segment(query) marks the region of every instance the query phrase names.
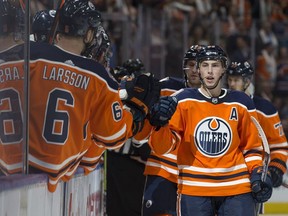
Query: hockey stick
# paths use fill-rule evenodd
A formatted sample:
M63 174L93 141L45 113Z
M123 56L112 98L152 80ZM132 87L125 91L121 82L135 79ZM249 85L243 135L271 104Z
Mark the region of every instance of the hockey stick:
M251 116L251 119L254 124L255 125L257 129L259 134L262 141L262 145L264 150L263 167L263 171L262 173L261 180L262 182L266 180L268 170L268 166L270 161L270 150L269 146L268 141L264 132L260 124L255 117ZM256 206L256 211L257 215L265 213L264 212L263 203L257 203Z
M56 9L56 13L54 18L53 21L50 32L49 31L49 35L48 40L49 44L53 44L57 30L59 22L59 16L60 10L63 6L65 2L65 0L59 0L58 5Z

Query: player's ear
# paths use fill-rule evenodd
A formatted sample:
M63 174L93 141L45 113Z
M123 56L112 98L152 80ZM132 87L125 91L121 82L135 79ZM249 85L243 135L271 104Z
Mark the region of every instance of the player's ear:
M90 44L93 40L94 38L94 31L91 29L89 29L86 34L84 39L84 43Z
M62 36L60 33L57 33L55 37L55 41L57 42L61 40Z
M250 79L246 79L244 82L244 89L247 89L249 86L251 82L251 80Z

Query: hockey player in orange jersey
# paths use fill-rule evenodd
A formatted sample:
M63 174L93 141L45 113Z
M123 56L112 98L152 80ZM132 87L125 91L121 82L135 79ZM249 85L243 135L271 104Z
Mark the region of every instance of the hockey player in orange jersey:
M288 155L287 151L288 147L287 141L283 130L281 121L277 111L273 104L269 101L261 97L254 95L253 96L253 92L246 91L252 82L254 71L250 63L246 61L247 62L234 62L230 64L228 68L226 73L227 79L227 83L229 88L234 90L243 91L253 99L256 109L259 121L264 131L269 144L270 150L270 157L269 170L272 177L273 187L279 187L282 183L284 174L287 170L287 159Z
M103 151L108 148L118 148L130 137L136 134L141 129L138 125L143 122L148 110L147 106L142 100L142 95L133 95L133 88L126 89L125 107L119 96L118 85L110 76L102 65L90 59L80 56L94 39L94 29L100 24L99 15L92 3L86 0L74 0L65 2L59 13L59 26L56 37L57 45L38 42L30 42L30 68L29 127L29 173L45 172L49 175L48 189L52 192L56 190L57 183L60 179L65 181L71 178L82 158L90 147L92 142ZM0 58L6 62L0 66L5 71L12 70L18 73L10 83L16 83L23 88L23 60L18 63L16 58L13 62L8 62L6 58L15 58L15 53L23 54L24 45L10 47L1 54ZM14 95L4 95L5 99L13 97L14 102L25 100L23 95L12 94ZM133 87L135 82L140 78L129 81ZM144 76L144 80L149 85L149 78ZM126 81L121 87L126 88ZM145 92L147 90L141 86Z
M94 39L81 55L85 56L85 57L93 59L98 62L102 64L107 69L109 65L109 60L111 56L110 48L110 42L109 38L104 29L101 25L96 25L94 32ZM56 11L54 10L42 10L35 13L33 18L32 27L32 33L34 41L43 42L49 43L49 36L55 15ZM103 148L101 148L93 142L92 142L89 148L82 158L79 165L80 167L84 168L85 175L91 172L96 169L97 166L101 160L101 157L103 152ZM101 22L101 15L99 12L98 17L99 22Z
M145 176L143 175L146 159L149 155L150 149L147 143L136 142L134 137L127 140L125 144L121 148L113 150L108 150L105 155L107 171L106 172L107 176L106 185L106 213L110 216L137 216L141 215L141 211L143 192L145 181ZM111 69L111 73L119 83L124 76L136 76L139 74L148 72L147 71L144 64L140 58L129 58L120 66Z
M226 54L220 46L204 46L197 55L197 67L202 84L200 88L196 89L187 88L180 91L175 96L168 98L160 98L159 102L152 107L150 115L154 128L149 139L149 143L157 154L166 154L178 147L177 160L179 171L178 186L177 215L186 215L211 216L217 214L218 216L239 215L255 216L255 202L266 202L272 195L272 182L269 174L264 182L261 181L262 171L262 158L263 150L257 129L251 120L251 116L258 117L253 102L244 92L232 91L222 88L222 79L228 65L228 60ZM175 100L179 102L175 106Z
M24 97L24 92L25 92L23 80L24 76L20 71L24 57L24 50L16 45L23 44L24 16L22 9L17 1L7 1L1 0L0 3L0 120L1 118L0 127L0 175L9 175L17 173L23 173L24 162L23 145L23 115L22 108L24 105L23 101L19 100L19 97ZM19 47L12 52L7 52L12 47Z
M109 65L110 59L113 55L111 51L111 42L109 38L102 25L95 27L94 35L94 39L90 46L88 46L82 54L82 55L92 59L103 65L107 71L108 75L110 69ZM99 162L103 159L102 155L103 151L103 149L99 148L99 146L94 143L93 142L87 151L84 155L80 163L80 166L83 167L86 175L93 171L97 166Z
M41 100L39 100L40 95L31 93L31 113L37 108L39 116L45 116L42 129L42 137L36 136L41 133L41 119L31 115L32 126L30 132L30 161L31 171L44 171L49 173L49 190L54 191L58 179L69 180L91 145L91 139L101 152L108 148L119 148L130 137L136 134L139 130L138 124L142 122L147 112L147 107L144 103L137 105L142 102L138 99L133 101L129 94L125 103L129 110L124 108L118 92L118 83L113 80L102 65L91 59L80 57L94 40L96 27L100 25L99 13L90 1L71 0L65 2L59 13L59 23L56 38L57 43L54 47L43 43L31 43L31 64L30 69L32 76L31 81L31 90L37 92L37 86L32 85L38 80L44 80L41 84ZM45 111L41 109L47 99L48 106ZM39 146L38 143L47 143L48 148L44 145ZM132 89L127 89L128 93Z
M168 154L158 155L152 149L151 153L147 161L144 174L147 176L143 198L142 211L142 216L157 215L176 215L177 186L178 177L177 156L177 149ZM185 87L200 87L200 82L196 67L196 55L201 46L198 45L193 45L186 52L183 59L183 65L184 79L180 78L168 77L160 80L161 96L168 96Z

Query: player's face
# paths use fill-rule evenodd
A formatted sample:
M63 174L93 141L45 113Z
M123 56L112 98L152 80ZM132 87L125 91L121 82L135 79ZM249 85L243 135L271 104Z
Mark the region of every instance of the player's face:
M228 87L233 90L243 91L244 81L243 83L243 78L240 76L228 76L227 81Z
M201 62L199 66L199 71L200 75L203 80L207 88L215 86L216 83L216 86L218 82L224 72L224 69L221 61L215 60L205 60Z
M196 67L196 61L194 60L188 60L186 66L185 65L186 70L185 71L187 78L188 82L188 86L191 87L198 87L200 84L200 80Z

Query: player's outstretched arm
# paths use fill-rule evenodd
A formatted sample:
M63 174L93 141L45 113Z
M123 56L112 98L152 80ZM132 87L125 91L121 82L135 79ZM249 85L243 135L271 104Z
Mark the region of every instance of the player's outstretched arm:
M176 110L176 109L178 102L177 98L174 96L162 96L164 97L160 97L159 101L152 106L150 113L149 120L151 125L157 127L158 130L160 126L161 127L167 125L169 121L173 115Z
M175 112L177 107L178 102L176 96L164 96L160 97L159 101L152 106L150 113L149 119L150 123L154 128L150 136L149 140L149 144L151 148L157 154L165 154L170 152L174 150L176 146L181 140L180 136L174 131L170 129L168 123L171 118Z

